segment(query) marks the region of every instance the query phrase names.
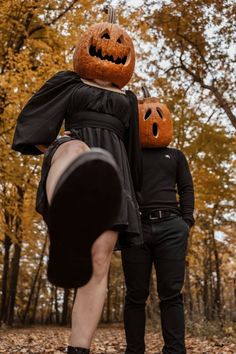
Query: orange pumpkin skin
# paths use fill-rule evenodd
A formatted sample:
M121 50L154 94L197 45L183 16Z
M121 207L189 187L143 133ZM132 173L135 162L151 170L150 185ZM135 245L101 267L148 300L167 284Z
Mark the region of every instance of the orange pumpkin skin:
M147 97L139 101L139 134L140 138L141 146L145 148L149 148L164 147L168 146L172 139L173 133L173 123L171 118L171 114L169 110L166 105L160 103L157 98Z
M135 60L135 55L133 43L129 36L121 27L113 23L105 22L100 24L96 24L90 27L81 37L75 49L73 60L74 70L79 74L81 78L93 80L97 79L111 83L119 88L123 87L128 83L132 76L134 70Z

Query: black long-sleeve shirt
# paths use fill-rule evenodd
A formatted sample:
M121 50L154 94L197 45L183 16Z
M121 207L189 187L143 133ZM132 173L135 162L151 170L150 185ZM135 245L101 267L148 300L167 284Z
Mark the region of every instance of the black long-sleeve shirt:
M172 148L164 147L166 148L144 149L142 150L143 158L143 185L141 193L143 200L141 207L141 210L154 209L167 210L181 214L190 227L194 224L193 209L194 211L194 194L192 178L187 161L184 154L179 150Z

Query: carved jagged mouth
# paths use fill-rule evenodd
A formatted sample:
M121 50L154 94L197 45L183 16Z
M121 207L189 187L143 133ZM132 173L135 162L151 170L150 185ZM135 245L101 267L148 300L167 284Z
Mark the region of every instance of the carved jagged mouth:
M125 65L125 64L127 60L127 56L122 57L124 58L117 57L119 58L114 59L113 55L107 55L103 56L102 54L102 50L100 49L97 50L95 46L94 45L90 45L89 52L90 55L93 56L94 56L102 60L106 60L115 64L120 64Z

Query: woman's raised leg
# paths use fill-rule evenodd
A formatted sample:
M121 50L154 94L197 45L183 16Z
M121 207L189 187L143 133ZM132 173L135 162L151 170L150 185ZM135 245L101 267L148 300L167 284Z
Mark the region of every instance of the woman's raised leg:
M53 156L46 183L46 191L49 204L48 221L47 220L50 239L50 244L48 268L48 278L50 282L57 286L73 288L81 287L88 283L92 275L93 268L91 250L95 241L100 235L111 227L120 209L121 197L121 189L120 172L111 154L105 150L97 148L90 149L86 144L78 140L72 140L63 143L59 146Z

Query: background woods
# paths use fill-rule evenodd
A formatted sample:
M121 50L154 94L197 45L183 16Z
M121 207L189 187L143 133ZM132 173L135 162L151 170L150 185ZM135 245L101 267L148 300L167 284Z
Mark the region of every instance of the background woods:
M191 232L184 294L188 320L195 323L201 319L210 321L217 320L225 331L232 331L228 321L236 321L235 199L235 140L233 134L236 123L235 99L236 56L235 43L236 6L234 0L220 1L162 1L158 5L152 0L143 2L142 9L128 3L116 1L120 23L130 32L138 52L137 57L136 74L130 84L140 98L143 82L149 87L151 93L167 104L173 114L175 138L172 145L182 149L188 158L194 179L196 198L196 224ZM12 137L17 117L27 99L51 76L58 71L72 68L72 53L79 33L95 22L105 18L100 9L107 2L67 0L59 1L34 0L27 1L11 0L1 1L0 20L0 133L0 239L1 243L0 264L0 320L7 325L37 323L48 324L52 323L67 324L70 320L70 313L75 291L56 288L47 283L46 275L47 249L48 244L46 228L40 217L34 210L36 188L39 178L41 157L23 156L11 150ZM109 276L109 286L102 321L107 322L122 322L123 302L125 289L119 254L115 252ZM155 278L153 278L147 312L150 319L155 323L158 318L158 300L155 294Z

